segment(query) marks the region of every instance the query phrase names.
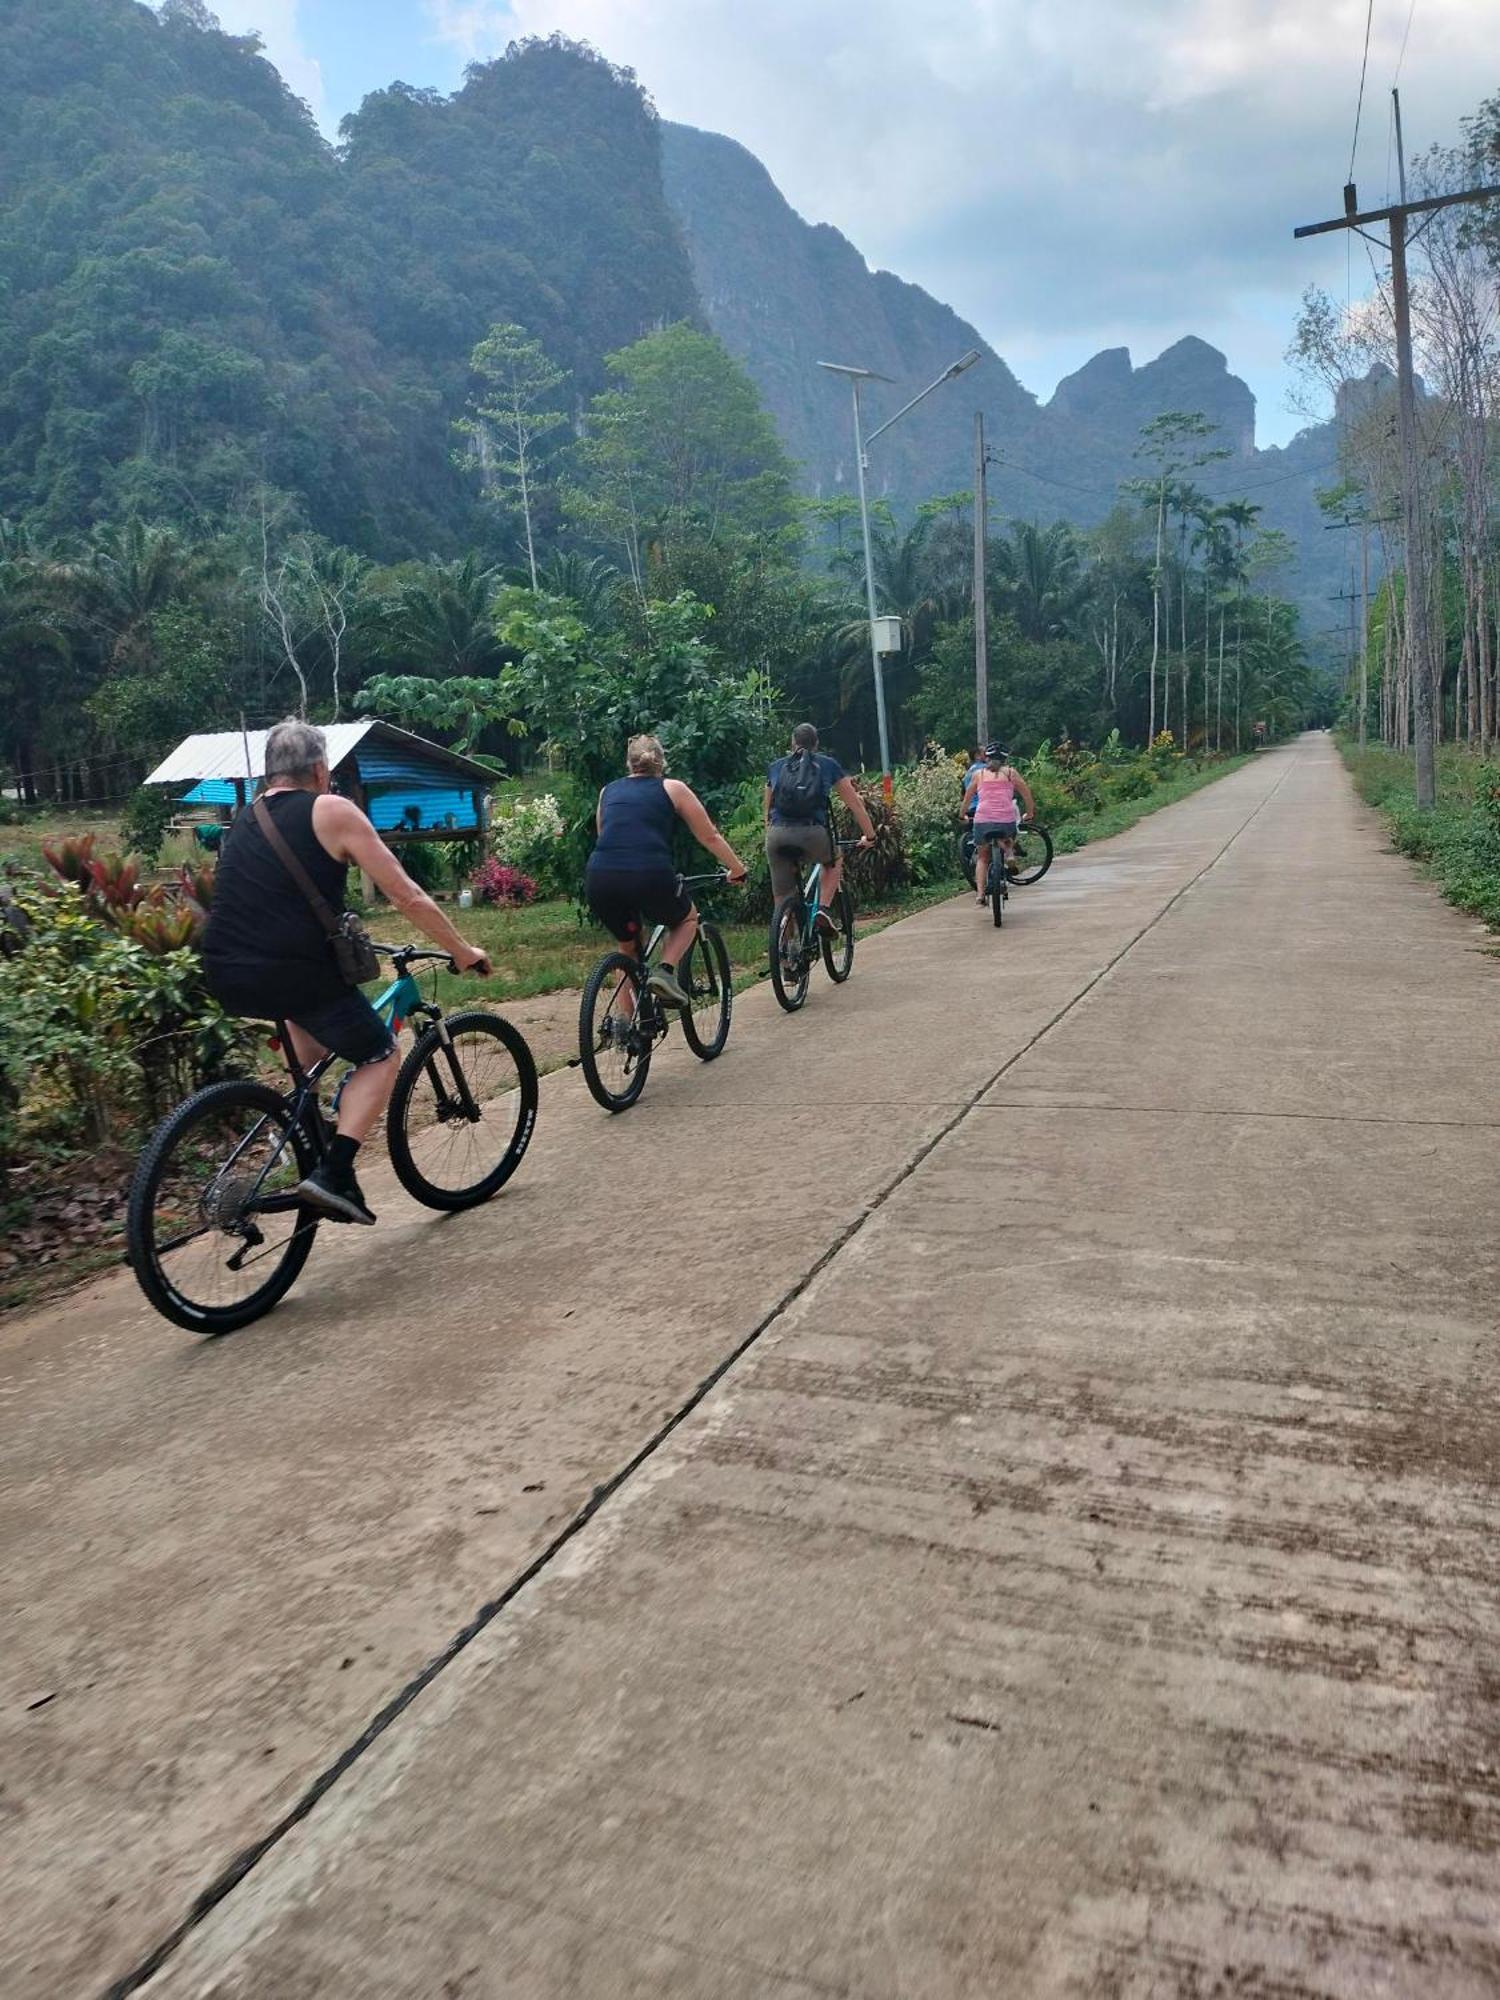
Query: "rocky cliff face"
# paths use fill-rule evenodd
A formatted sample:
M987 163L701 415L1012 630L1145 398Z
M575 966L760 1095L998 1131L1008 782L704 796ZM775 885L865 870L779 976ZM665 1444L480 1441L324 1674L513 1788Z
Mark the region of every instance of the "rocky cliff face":
M1256 451L1254 396L1213 346L1191 335L1137 368L1126 349L1106 349L1061 383L1042 407L976 330L920 288L869 266L838 230L804 221L781 196L763 165L735 141L669 123L663 127L663 175L668 202L678 218L708 321L750 373L814 495L853 491L854 478L848 386L817 368L820 361L852 362L893 378L867 390L870 429L966 350L977 347L984 363L871 448L871 489L907 509L926 497L972 486L973 412L982 408L994 463L989 483L995 515L1095 524L1117 500L1120 483L1143 469L1133 455L1143 425L1166 410L1202 411L1232 456L1198 475L1201 485L1222 497L1242 494L1263 507L1262 525L1286 529L1299 547L1299 574L1282 586L1302 603L1309 635L1328 624L1326 596L1343 578L1341 538L1325 534L1314 491L1337 481L1333 425L1308 430L1284 450Z

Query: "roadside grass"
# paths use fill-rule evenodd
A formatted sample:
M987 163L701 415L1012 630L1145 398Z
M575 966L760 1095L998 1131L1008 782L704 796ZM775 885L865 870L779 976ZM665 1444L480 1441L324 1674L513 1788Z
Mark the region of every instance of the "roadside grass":
M1449 902L1500 931L1500 766L1459 745L1440 746L1437 758L1437 802L1430 814L1417 811L1411 755L1379 745L1359 746L1341 735L1337 742L1359 796L1382 813L1396 850L1425 866Z
M1051 827L1056 853L1069 853L1127 830L1143 818L1198 791L1248 764L1257 753L1242 753L1187 771L1179 772L1143 798L1118 802L1090 815L1067 819Z
M570 901L551 900L512 910L480 906L462 912L450 903L446 910L463 935L490 954L494 973L487 979L441 972L437 976L437 998L447 1008L473 1004L499 1005L581 987L597 961L615 941ZM734 922L733 891L726 888L720 895L700 900L699 908L720 925L737 991L753 983L767 970L768 926ZM857 911L856 938L861 939L956 893L964 884L956 873L952 880L915 889L879 908ZM385 913L368 918L372 933L391 943L398 940Z

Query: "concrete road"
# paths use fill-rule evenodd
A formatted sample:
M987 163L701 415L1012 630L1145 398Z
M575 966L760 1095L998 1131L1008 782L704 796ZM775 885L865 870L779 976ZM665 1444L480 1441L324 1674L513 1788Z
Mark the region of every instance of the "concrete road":
M854 981L787 1021L756 994L719 1065L665 1062L635 1112L607 1121L571 1076L548 1081L533 1157L492 1210L438 1224L384 1188L381 1231L322 1242L298 1294L268 1322L215 1347L193 1346L111 1283L1 1335L5 1655L0 1661L0 1930L9 1941L8 1994L94 1994L145 1975L153 1995L874 1995L1490 1995L1500 1990L1500 1402L1492 1184L1500 1089L1487 1058L1497 975L1477 936L1385 849L1322 738L1308 738L1056 869L1001 932L957 900L862 946Z

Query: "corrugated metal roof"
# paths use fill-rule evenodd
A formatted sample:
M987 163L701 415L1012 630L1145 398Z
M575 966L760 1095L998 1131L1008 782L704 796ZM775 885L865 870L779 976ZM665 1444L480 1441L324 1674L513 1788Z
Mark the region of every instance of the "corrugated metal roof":
M261 779L268 730L234 730L191 735L146 778L146 784L190 784L208 779ZM488 787L495 782L495 774L473 760L382 721L373 719L324 726L330 765L334 769L368 737L376 733L382 743L440 767L445 774L458 772Z

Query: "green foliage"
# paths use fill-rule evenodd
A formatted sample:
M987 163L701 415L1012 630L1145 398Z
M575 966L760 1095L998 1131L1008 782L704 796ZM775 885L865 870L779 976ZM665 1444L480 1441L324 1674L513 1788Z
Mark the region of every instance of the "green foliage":
M950 757L938 744L931 744L918 761L895 774L894 795L907 870L912 883L924 886L958 876L957 839L964 759Z
M16 1084L16 1123L35 1141L97 1145L141 1136L145 1127L201 1081L219 1073L238 1042L238 1031L205 992L198 953L185 943L158 952L112 916L98 893L35 881L22 884L17 897L32 926L25 948L6 963L8 997L0 1063Z
M1415 805L1413 768L1410 755L1372 746L1363 751L1346 742L1340 745L1359 794L1385 814L1393 845L1403 854L1432 868L1447 901L1500 930L1500 767L1458 746L1445 746L1438 755L1438 799L1433 811L1420 812Z
M580 476L564 495L568 512L590 535L622 558L639 591L644 595L648 546L697 540L711 543L736 536L791 538L797 521L791 466L747 376L717 339L682 322L662 329L607 357L607 366L619 385L595 397L576 457Z
M157 864L166 835L177 808L177 800L168 788L160 786L138 788L127 803L121 823L127 851L140 855L150 868Z
M765 764L771 739L769 686L757 671L732 669L713 650L710 611L688 593L642 605L627 628L604 634L591 631L564 602L516 589L501 595L498 631L513 660L496 678L497 701L556 748L569 772L590 795L623 770L624 749L630 735L647 730L660 735L670 767L690 781L713 813L731 798L747 772Z

